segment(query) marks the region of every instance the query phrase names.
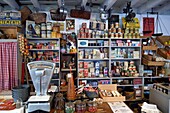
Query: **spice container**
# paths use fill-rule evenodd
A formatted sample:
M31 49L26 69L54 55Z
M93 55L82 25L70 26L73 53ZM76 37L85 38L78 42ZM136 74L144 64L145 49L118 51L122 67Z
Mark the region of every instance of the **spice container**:
M69 102L65 104L65 113L74 113L75 111L75 107L74 103L70 102Z
M79 113L85 113L86 111L86 103L84 102L77 102L76 107L76 112Z
M88 103L88 107L87 108L90 113L94 113L97 112L97 103L92 101L89 101Z

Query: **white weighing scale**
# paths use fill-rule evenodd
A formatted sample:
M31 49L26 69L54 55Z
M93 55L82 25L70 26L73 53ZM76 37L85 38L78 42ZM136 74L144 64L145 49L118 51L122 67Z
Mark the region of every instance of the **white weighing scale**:
M51 106L50 101L51 103L52 98L51 96L47 94L48 89L49 85L50 82L54 71L55 65L55 63L44 61L34 61L27 64L27 66L33 83L35 90L36 94L35 96L31 96L28 100L28 112L33 112L39 110L47 112L50 112Z

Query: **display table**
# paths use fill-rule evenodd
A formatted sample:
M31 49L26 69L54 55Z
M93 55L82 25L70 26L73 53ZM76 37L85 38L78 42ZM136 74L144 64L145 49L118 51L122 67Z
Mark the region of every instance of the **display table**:
M24 107L22 107L17 109L11 110L0 110L0 113L24 113Z

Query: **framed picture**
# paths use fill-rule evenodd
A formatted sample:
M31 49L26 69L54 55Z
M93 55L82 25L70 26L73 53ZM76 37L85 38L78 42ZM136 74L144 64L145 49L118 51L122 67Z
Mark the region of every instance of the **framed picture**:
M75 20L73 19L66 19L66 31L73 32L75 31Z

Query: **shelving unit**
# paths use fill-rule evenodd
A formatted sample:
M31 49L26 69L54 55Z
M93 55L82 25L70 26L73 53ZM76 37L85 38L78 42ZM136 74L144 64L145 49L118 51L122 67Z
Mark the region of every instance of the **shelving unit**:
M42 60L51 62L56 63L56 66L54 71L54 75L52 76L51 83L49 83L57 86L60 86L60 72L59 74L60 63L59 58L60 60L60 39L58 38L27 38L28 42L29 52L30 56L29 54L29 62L32 61Z

